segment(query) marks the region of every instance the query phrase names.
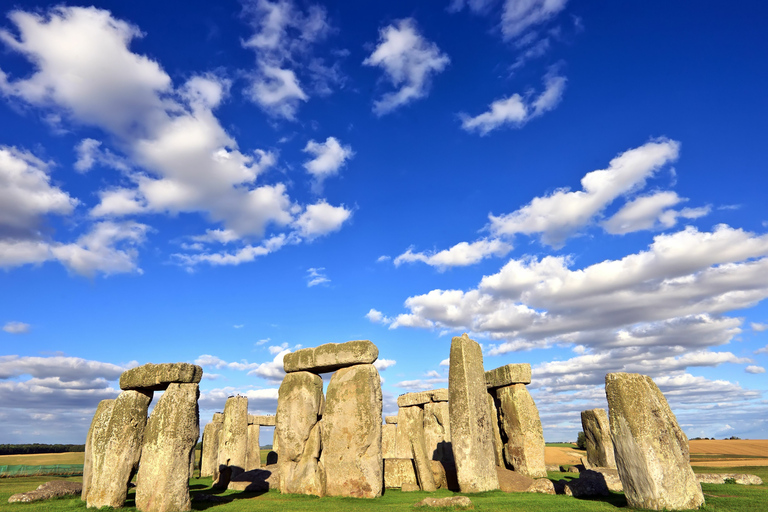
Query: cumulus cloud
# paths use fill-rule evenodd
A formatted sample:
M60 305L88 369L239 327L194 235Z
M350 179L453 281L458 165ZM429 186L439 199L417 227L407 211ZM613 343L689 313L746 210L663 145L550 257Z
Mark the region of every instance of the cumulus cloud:
M74 165L75 170L82 173L89 171L96 165L100 165L122 171L126 172L130 170L130 165L122 158L113 153L108 149L101 149L102 142L89 138L84 138L75 148L77 156L77 160Z
M507 125L519 128L531 120L555 108L561 100L565 87L566 81L565 77L551 73L545 76L545 89L540 95L534 98L527 98L516 93L508 97L497 100L491 103L488 111L473 117L463 113L458 114L462 121L462 128L469 132L479 132L482 136L502 126Z
M694 219L708 214L711 207L685 208L678 211L670 208L687 199L679 197L674 191L663 191L651 195L639 197L627 203L614 215L600 224L610 234L625 234L642 230L671 228L675 226L679 218Z
M352 211L343 206L333 206L324 201L307 206L305 210L296 220L294 224L299 234L304 237L310 240L330 233L339 230L344 222L350 218Z
M375 309L371 308L365 316L368 320L374 323L390 324L393 320L390 318L385 316L382 312Z
M13 321L9 321L3 326L2 330L10 334L21 334L28 333L31 327L29 324L23 322Z
M378 371L382 371L396 364L396 360L390 359L381 359L381 358L376 360L373 364L376 368Z
M126 366L122 366L74 357L57 356L53 357L39 357L10 355L8 356L0 356L0 379L8 379L25 375L29 375L37 379L36 383L51 382L47 379L55 379L59 382L78 382L101 379L107 381L113 381L119 378L120 374L129 368Z
M379 43L372 54L363 61L364 65L380 67L384 71L386 79L398 89L384 94L381 99L375 101L373 110L379 117L411 102L424 97L428 94L433 76L444 70L451 60L434 43L429 41L420 34L414 20L409 18L401 20L380 30Z
M394 265L398 266L404 263L421 262L439 269L444 270L456 266L468 266L490 257L502 257L509 253L513 247L509 244L497 239L481 239L472 243L462 242L457 244L449 249L436 252L413 252L411 248L394 259Z
M648 178L663 166L678 158L680 143L667 139L660 139L626 151L611 160L607 169L593 171L586 174L581 180L582 190L576 191L561 188L548 196L534 198L530 203L514 212L498 216L489 215L491 233L496 236L518 234L541 234L541 242L558 248L566 239L588 224L611 203L620 196L643 186Z
M762 323L752 322L750 325L751 329L757 332L762 332L768 330L768 324Z
M745 372L752 374L758 374L765 373L766 371L764 367L754 365L750 365L745 368Z
M318 268L312 268L308 269L306 279L307 277L307 287L311 287L316 286L322 284L326 284L330 282L330 280L327 276L325 272L325 268L320 267Z
M324 143L319 143L313 140L308 142L303 151L313 156L314 158L304 163L304 167L312 176L314 180L313 185L313 189L318 193L322 191L322 184L325 179L331 176L338 174L339 170L354 154L350 145L342 146L335 137L328 137Z

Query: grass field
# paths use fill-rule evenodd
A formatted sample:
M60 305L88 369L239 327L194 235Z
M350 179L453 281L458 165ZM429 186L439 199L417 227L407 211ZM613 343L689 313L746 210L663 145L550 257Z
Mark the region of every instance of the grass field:
M43 465L66 464L84 464L84 452L63 452L65 453L41 454L5 455L0 455L0 465Z

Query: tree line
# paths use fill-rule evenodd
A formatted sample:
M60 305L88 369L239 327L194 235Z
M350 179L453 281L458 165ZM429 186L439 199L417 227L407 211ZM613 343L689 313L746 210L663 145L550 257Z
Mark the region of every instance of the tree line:
M85 444L47 444L33 443L31 444L0 444L0 455L13 455L30 454L53 453L76 452L85 452Z

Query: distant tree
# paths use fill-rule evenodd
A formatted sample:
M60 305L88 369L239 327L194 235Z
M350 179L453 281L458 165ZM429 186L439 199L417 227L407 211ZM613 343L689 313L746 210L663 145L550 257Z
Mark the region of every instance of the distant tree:
M577 442L577 448L581 450L586 450L586 438L585 433L582 431L578 433Z

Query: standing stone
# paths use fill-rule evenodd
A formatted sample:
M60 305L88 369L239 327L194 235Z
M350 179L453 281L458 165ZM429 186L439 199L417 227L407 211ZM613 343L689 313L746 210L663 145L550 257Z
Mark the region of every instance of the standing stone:
M285 372L309 371L315 373L326 373L342 368L360 364L370 364L377 360L378 354L378 348L371 342L367 340L357 340L339 344L330 343L311 348L301 349L285 355L283 362Z
M613 444L611 438L608 416L605 410L598 408L599 409L586 410L581 412L581 417L582 425L586 440L586 451L588 464L595 467L606 468L616 468Z
M396 443L397 425L393 424L384 424L382 427L382 458L386 459L391 458L396 458Z
M449 410L452 446L456 467L458 483L462 492L480 492L498 489L499 483L494 460L491 420L487 404L485 377L481 347L465 334L460 337L454 337L451 344L449 374Z
M384 486L387 488L402 488L404 484L418 487L418 483L414 467L414 462L411 458L407 459L389 458L391 459L384 459Z
M489 415L491 419L491 424L493 431L493 446L496 466L505 467L503 453L504 446L500 435L499 418L498 410L496 405L495 394L492 390L488 390L487 397L489 411Z
M399 408L403 413L404 425L407 432L413 455L414 465L419 485L421 490L431 492L437 490L432 473L430 464L431 458L428 456L424 439L424 413L421 407L417 406Z
M606 392L609 408L611 436L614 446L617 468L629 507L659 510L694 509L700 507L704 502L702 491L689 463L688 439L680 428L664 396L650 377L638 374L622 373L608 373L606 377Z
M249 424L247 427L247 453L245 470L249 471L261 468L259 439L260 433L260 424Z
M140 465L136 483L136 508L143 512L174 512L191 510L191 502L189 492L189 480L192 476L189 466L199 435L199 413L197 401L199 396L199 388L197 383L170 383L155 407L147 423Z
M525 385L520 383L497 389L502 428L507 440L504 446L504 456L506 461L514 470L532 478L543 478L547 476L545 461L545 445L542 426L537 408Z
M122 507L126 498L128 484L135 473L139 462L147 419L147 412L153 393L134 390L122 391L115 400L109 422L104 432L103 440L94 438L94 447L103 446L101 451L92 450L91 459L91 474L86 502L88 508L99 508L105 506ZM188 458L184 460L188 469Z
M218 462L219 442L223 426L224 415L218 412L213 415L212 421L205 426L202 439L202 449L200 471L200 477L218 476Z
M248 398L244 396L234 396L228 398L225 404L223 425L219 442L218 464L219 477L213 484L220 488L224 488L229 484L229 479L238 475L245 470L247 455Z
M86 438L83 477L83 485L81 493L81 500L86 501L93 473L93 454L103 454L106 442L106 433L108 424L111 417L115 401L114 399L101 400L98 405L91 424Z
M407 429L405 423L403 408L399 408L398 411L397 420L394 425L396 426L395 443L395 453L393 458L412 459L413 457L413 453Z
M451 440L449 414L449 405L447 401L444 402L433 402L424 404L424 435L428 458L439 461L453 461L453 456L451 448Z
M280 492L287 494L307 494L321 496L325 496L325 472L319 459L321 450L321 426L319 420L323 402L323 385L322 378L312 373L302 371L286 374L279 389L274 442L278 447L278 465L280 477Z
M383 465L381 440L382 430L382 395L378 371L371 363L340 369L334 374L328 384L322 433L323 451L327 482L327 494L333 496L343 496L373 498L382 495Z

